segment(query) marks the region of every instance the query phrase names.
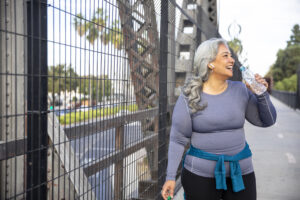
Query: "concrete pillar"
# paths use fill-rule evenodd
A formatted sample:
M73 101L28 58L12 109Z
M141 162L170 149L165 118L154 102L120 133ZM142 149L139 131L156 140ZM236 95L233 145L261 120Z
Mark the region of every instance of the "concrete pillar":
M176 41L175 34L175 6L174 6L171 4L169 4L169 22L171 22L168 26L168 36L169 40L168 45L168 52L170 52L168 55L168 64L167 71L168 87L167 92L168 90L168 104L171 104L175 102L175 83L175 59L176 61L175 52L176 54L175 47L176 44L175 39Z
M0 78L0 128L0 143L4 143L20 139L24 139L26 127L25 128L26 96L26 76L22 76L26 73L26 58L24 50L26 38L22 35L26 35L25 15L25 1L8 1L0 0L0 28L1 26L0 39L1 50L0 61L1 66L0 69L1 73ZM0 170L0 199L12 198L17 199L23 199L26 197L23 194L25 186L24 165L24 155L1 161Z

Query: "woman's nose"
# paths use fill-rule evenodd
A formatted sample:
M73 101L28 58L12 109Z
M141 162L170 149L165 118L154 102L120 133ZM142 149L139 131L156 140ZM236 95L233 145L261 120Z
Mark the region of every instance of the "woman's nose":
M231 58L231 62L233 62L234 64L235 60L232 56Z

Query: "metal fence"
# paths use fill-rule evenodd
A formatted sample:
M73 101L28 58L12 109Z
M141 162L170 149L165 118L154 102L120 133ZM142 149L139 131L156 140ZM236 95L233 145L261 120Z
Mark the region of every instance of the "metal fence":
M194 71L192 62L195 49L200 42L211 37L218 37L216 1L191 1L183 0L181 6L174 0L64 0L1 0L0 9L0 43L1 47L0 92L0 199L159 199L161 187L164 181L167 158L168 135L173 106L185 80Z
M280 91L276 90L272 90L272 96L273 96L290 107L294 109L299 108L300 108L300 99L298 97L296 92Z
M299 66L296 73L297 73L297 80L296 84L297 90L296 92L282 91L272 89L272 93L271 91L272 96L273 96L285 104L294 109L300 109L300 66Z

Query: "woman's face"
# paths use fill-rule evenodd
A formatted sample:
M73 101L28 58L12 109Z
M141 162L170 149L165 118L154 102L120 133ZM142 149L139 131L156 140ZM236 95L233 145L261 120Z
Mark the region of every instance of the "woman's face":
M223 44L220 44L219 46L217 55L215 60L213 61L211 66L208 67L213 68L213 73L215 73L215 75L223 76L227 78L229 78L233 76L233 67L235 60L233 59L229 49Z

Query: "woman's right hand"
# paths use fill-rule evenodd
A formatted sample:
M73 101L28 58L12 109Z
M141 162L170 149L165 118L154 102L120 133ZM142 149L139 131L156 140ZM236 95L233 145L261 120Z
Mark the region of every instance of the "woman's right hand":
M173 200L173 196L176 183L174 180L167 180L164 184L162 189L161 194L164 200L167 200L168 196L172 196L171 197Z

